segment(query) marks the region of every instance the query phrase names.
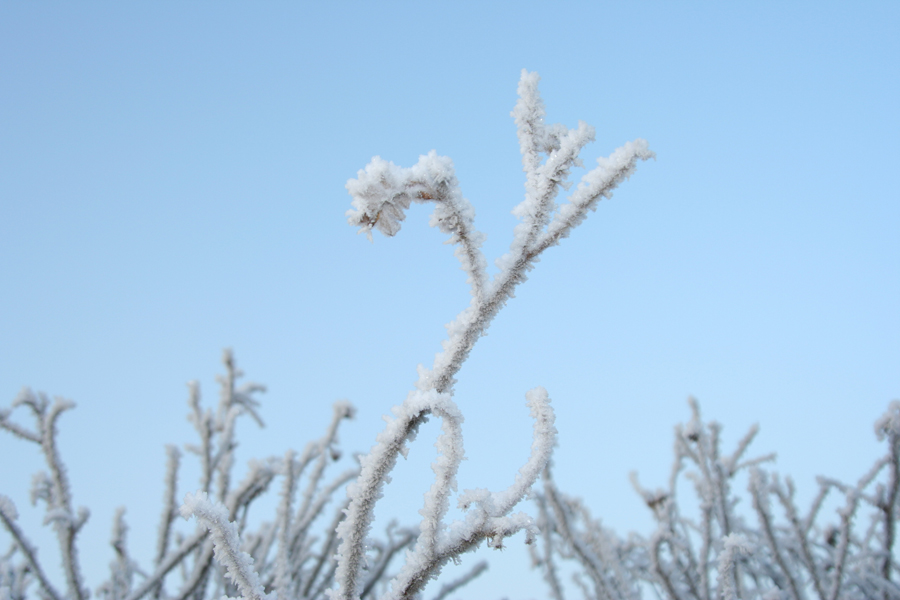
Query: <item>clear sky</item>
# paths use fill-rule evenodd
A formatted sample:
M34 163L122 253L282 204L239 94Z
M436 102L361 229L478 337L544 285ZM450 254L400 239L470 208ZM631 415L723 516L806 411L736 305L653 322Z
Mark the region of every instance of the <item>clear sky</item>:
M755 453L778 452L777 469L796 478L801 499L809 499L818 473L854 482L879 455L871 424L900 392L900 126L900 6L895 2L831 3L554 2L78 3L4 2L0 6L0 404L7 405L25 385L78 403L61 421L60 445L73 482L75 503L93 509L81 550L89 584L98 585L112 556L107 542L115 506L127 505L134 554L148 561L160 507L165 443L190 443L185 382L197 378L208 402L216 402L220 351L230 346L250 379L269 385L261 408L266 430L244 422L237 460L280 455L322 433L335 399L349 398L360 410L341 438L347 451L369 449L388 410L411 390L419 363L430 365L448 323L468 302L465 277L440 233L427 227L429 207L414 207L397 238L368 241L345 223L350 200L343 185L375 155L407 167L430 149L453 158L465 196L474 204L490 262L508 248L524 181L511 111L521 68L539 72L549 122L593 124L598 138L583 155L587 164L640 136L658 153L560 247L551 249L478 345L459 375L456 398L467 420L460 488L507 486L527 456L532 432L523 393L538 384L548 388L558 416L557 482L620 533L650 531L650 517L627 483L632 469L651 487L666 483L674 425L689 418L686 397L697 396L707 417L723 422L729 448L753 422L761 425ZM0 493L13 497L50 570L56 557L26 496L31 474L40 467L36 447L0 434ZM379 529L393 515L410 524L429 484L435 425L421 433L379 510ZM519 536L502 553L481 551L493 564L466 597L525 599L545 596L539 575L529 571Z

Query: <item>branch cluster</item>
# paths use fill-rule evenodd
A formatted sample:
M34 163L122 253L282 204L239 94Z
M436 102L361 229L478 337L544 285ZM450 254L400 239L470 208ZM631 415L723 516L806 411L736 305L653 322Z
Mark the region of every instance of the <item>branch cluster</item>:
M96 595L109 600L170 599L196 599L238 594L255 598L267 597L276 588L285 592L278 597L321 598L334 581L336 536L335 529L346 503L338 500L339 492L360 472L357 466L331 477L328 470L342 456L337 443L340 422L353 416L354 408L347 402L335 402L332 419L323 437L308 444L302 453L287 452L285 456L250 462L247 473L240 482L232 483L237 420L245 414L261 425L256 396L265 389L257 384L238 384L241 374L230 351L224 352L225 373L220 379L220 398L216 410L202 407L199 385L189 383L188 418L198 434L198 443L184 445L189 452L197 456L200 464L199 488L179 508L178 483L182 454L176 446L168 446L162 510L153 560L149 568L142 568L128 550L124 509L119 509L114 518L111 545L114 553L109 579L96 588ZM22 391L9 410L0 411L0 427L25 440L41 445L49 472L36 474L32 488L32 501L46 503L46 521L56 528L67 588L65 592L57 589L48 577L32 545L17 523L17 509L9 498L0 495L0 520L13 539L12 549L0 558L0 598L25 599L34 587L40 596L57 600L90 598L90 592L82 583L75 537L88 517L87 509L71 510L71 491L64 466L56 450L56 421L61 412L75 405L60 399L52 405L45 395ZM251 529L248 525L251 505L267 491L278 476L283 480L281 499L275 520ZM378 546L384 562L379 578L392 557L412 540L407 530L390 533ZM37 423L32 430L11 419L12 409L28 408ZM175 521L178 516L196 515L201 524L192 532L178 532Z
M634 487L655 518L656 530L648 537L632 535L625 541L593 519L580 500L560 494L548 472L542 493L536 498L542 514L543 548L532 552L533 564L541 569L555 599L564 598L559 565L565 562L575 566L575 583L588 598L633 600L643 588L651 588L658 596L672 600L728 600L761 598L793 600L900 599L895 539L900 483L900 402L894 402L876 424L876 434L887 443L886 454L853 485L820 476L818 493L805 512L797 506L793 481L765 468L775 455L747 459L743 458L758 428L753 427L729 456L720 451L720 424L701 421L699 406L691 399L692 419L675 430L675 459L667 489L645 490L633 475ZM695 517L684 514L677 487L680 482L691 483L699 513ZM740 504L741 496L732 489L737 474L747 472L749 503ZM829 519L822 511L827 496L834 494L840 498L838 513Z
M501 549L506 538L523 531L529 544L539 531L533 518L515 509L547 466L557 436L548 392L540 387L526 392L526 403L535 422L530 456L505 490L465 490L455 498L465 517L451 522L448 513L464 451L462 433L463 416L454 398L455 377L476 343L546 249L560 242L643 161L654 156L643 139L627 143L587 172L565 202L557 203L585 145L594 139L594 129L582 122L574 129L544 123L545 112L536 74L523 71L518 89L519 99L513 111L526 178L524 199L513 211L518 218L509 252L497 259L498 272L490 278L481 248L486 236L475 228L473 207L463 196L450 159L431 152L407 169L376 157L346 186L353 199L348 221L370 237L374 228L389 236L397 234L410 203L434 203L431 225L448 235L471 289L471 301L447 327L448 334L430 369L420 365L415 389L397 406L369 453L359 459L359 467L325 482L324 469L334 460L338 422L352 415L352 406L339 402L325 436L302 453L252 462L248 474L239 484L232 481L237 420L246 414L262 426L256 396L262 386L236 384L241 374L228 352L217 410L202 408L198 386L190 386L188 418L197 432L199 442L186 447L201 462L200 486L178 507L175 499L181 453L170 446L162 516L153 566L144 571L127 551L125 519L120 511L114 522L112 544L115 554L110 579L98 588L98 594L111 600L206 598L223 594L256 600L329 597L333 600L356 600L382 592L383 599L414 599L448 562L483 543ZM0 559L0 594L19 599L35 581L41 595L53 599L88 600L78 568L75 538L88 513L72 511L68 482L55 448L55 418L72 404L60 401L50 406L46 398L26 392L13 404L29 406L37 421L36 430L27 430L0 413L0 425L21 438L41 445L51 474L37 477L33 496L47 503L47 518L58 530L69 593L60 593L47 579L31 546L17 526L15 506L0 496L0 518L15 540L13 554ZM371 539L375 507L399 457L404 456L419 427L432 416L441 419L433 483L425 495L419 525L413 530L389 527L385 540ZM247 525L249 507L278 477L282 478L281 500L275 520L252 532ZM311 536L311 529L337 491L353 480L320 539ZM437 593L440 599L485 571L481 562ZM192 535L175 534L172 522L178 514L200 522ZM387 575L391 560L408 547L398 572Z
M610 197L614 188L632 173L638 161L653 157L644 140L636 140L619 149L586 174L567 202L560 206L555 202L560 190L567 189L571 169L582 164L578 156L594 135L593 128L581 122L576 129L544 124L545 110L537 88L538 75L523 70L518 89L519 99L513 111L526 175L525 198L513 211L521 223L515 228L509 252L497 260L498 274L489 279L481 246L486 236L474 228L474 210L462 194L450 159L432 152L421 157L413 168L401 168L376 156L346 187L353 198L347 221L369 235L374 227L391 237L400 231L400 224L412 202L433 202L436 206L430 222L449 236L471 289L472 301L447 327L448 334L430 369L420 365L416 390L411 391L362 463L360 478L348 489L350 500L346 519L340 526L339 566L333 600L355 600L359 597L361 568L365 561L365 541L384 482L422 423L431 415L441 418L443 431L437 443L439 458L434 464L435 482L425 497L418 539L386 598L412 598L439 572L443 565L486 540L492 547L500 547L504 538L525 529L529 542L534 531L533 519L522 513L510 514L543 470L556 438L547 392L539 387L526 395L536 422L531 456L512 486L497 494L486 490L463 491L457 502L467 515L462 522L444 523L450 495L456 488L456 473L464 456L461 431L462 416L453 399L454 378L474 346L543 252L570 234L602 197Z

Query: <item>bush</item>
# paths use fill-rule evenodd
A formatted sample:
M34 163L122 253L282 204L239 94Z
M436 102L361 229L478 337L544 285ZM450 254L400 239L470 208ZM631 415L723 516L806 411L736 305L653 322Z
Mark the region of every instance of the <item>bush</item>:
M900 598L895 550L898 490L900 486L900 402L893 402L875 425L876 436L887 443L886 453L853 486L820 476L818 493L805 513L795 503L793 481L763 468L774 454L747 460L744 456L758 429L752 428L729 456L721 452L719 423L702 421L698 404L691 400L692 420L675 429L675 458L668 486L654 491L643 489L633 474L634 487L652 513L658 528L647 538L633 534L624 540L593 518L583 502L558 492L548 468L543 479L543 492L536 498L541 513L542 549L532 551L533 565L541 569L554 599L564 598L559 566L563 562L575 564L574 583L586 597L629 600L639 597L642 589L651 588L658 597L679 600L755 598L802 600L811 597L821 600ZM691 518L679 502L678 486L687 484L693 489L699 513ZM831 519L823 515L823 505L829 493L841 496L840 506ZM742 472L749 472L747 497L734 491L735 477ZM738 508L752 506L752 513L744 514Z
M229 351L225 353L220 400L215 410L201 406L198 388L191 388L189 417L199 441L184 448L199 459L201 476L197 489L176 502L181 451L170 445L160 528L152 565L141 567L129 553L122 511L114 519L112 541L114 555L109 578L94 589L97 595L113 600L206 598L239 595L244 598L408 599L418 597L446 564L483 543L501 549L506 538L522 530L555 599L566 597L561 572L574 569L574 584L586 598L633 600L648 592L671 600L851 598L900 598L894 544L900 469L900 403L894 403L876 425L876 433L889 444L886 454L854 486L821 477L819 495L805 514L795 504L793 482L765 469L767 458L743 458L756 430L751 430L731 455L722 454L718 423L704 423L695 402L691 421L676 429L675 461L668 487L652 492L633 484L658 523L652 535L621 537L592 517L585 503L556 489L549 464L557 435L548 392L539 386L525 394L535 424L531 454L508 488L499 491L465 490L455 498L465 517L450 523L448 513L463 455L462 413L454 400L455 377L480 338L546 249L559 243L644 160L654 156L642 139L627 143L586 173L565 202L555 201L595 131L583 122L575 129L545 124L537 74L522 72L514 112L526 180L526 198L513 212L519 219L509 251L497 260L498 272L489 278L472 207L462 195L450 159L431 152L407 169L376 157L346 185L353 199L347 220L371 238L373 230L396 236L411 202L435 204L430 224L449 236L470 288L471 301L448 326L448 335L431 368L420 367L416 384L354 469L331 475L340 455L336 436L341 422L355 413L349 403L337 403L324 436L298 451L253 462L240 483L233 478L236 421L245 415L261 423L256 396L262 386L238 383L242 375ZM85 508L75 510L66 470L57 449L57 420L73 403L24 390L0 416L0 426L22 440L40 445L48 471L36 474L31 487L32 502L42 502L58 539L66 592L56 589L19 524L12 500L0 495L0 520L13 539L12 549L0 557L0 600L25 598L31 593L54 600L86 600L91 594L81 575L77 537L89 514ZM399 456L405 455L421 426L432 416L442 420L433 475L416 526L390 526L377 538L372 533L373 514ZM277 511L255 529L248 525L251 507L278 479L280 488ZM699 514L691 519L679 502L678 485L693 484ZM485 571L480 562L436 593L440 599ZM750 513L741 513L734 482L738 473L747 472ZM538 518L514 510L543 475L543 491L534 493ZM832 522L821 515L828 494L840 495L843 504ZM194 532L179 532L175 526L178 515L199 522ZM14 409L31 413L33 428L11 418Z
M448 336L431 369L420 367L416 385L354 471L325 480L323 475L335 452L335 437L340 421L354 413L350 405L338 404L326 435L302 453L253 462L246 478L235 486L232 480L235 421L244 414L259 421L254 385L236 386L240 375L229 352L218 409L202 409L197 391L190 395L191 419L200 442L186 448L200 458L202 476L198 489L178 508L175 499L180 453L170 446L165 502L153 566L143 570L129 555L125 541L126 528L121 512L114 521L112 544L116 554L109 579L97 588L98 594L111 599L166 598L201 598L238 593L245 598L361 598L382 590L385 598L415 598L448 562L484 542L499 549L508 536L525 530L529 543L538 532L532 517L513 512L547 464L555 442L554 415L544 388L531 389L525 396L535 422L531 456L507 489L498 491L466 490L457 498L466 518L448 523L446 518L463 454L462 415L453 399L454 378L475 344L545 250L559 243L644 160L653 156L643 139L628 143L590 170L565 202L557 207L556 196L565 188L572 168L581 165L579 153L594 136L593 128L582 122L574 129L543 124L544 108L537 90L538 75L523 71L514 116L526 175L526 199L513 211L520 219L509 252L496 261L500 271L490 279L481 246L485 236L474 228L474 210L460 191L450 159L430 153L409 169L375 158L346 185L353 199L348 221L370 235L374 228L391 237L397 233L411 202L434 202L431 225L448 235L470 285L472 301L448 327ZM32 412L36 425L33 430L10 419L10 410L0 414L0 426L24 440L41 445L49 473L36 476L31 497L45 503L47 519L57 532L67 588L65 595L52 585L26 536L16 524L16 509L8 498L0 497L0 518L14 539L14 547L0 562L0 595L23 599L32 587L45 598L83 600L90 595L80 574L77 537L89 514L84 509L74 510L65 469L56 449L56 419L74 404L24 390L12 404ZM370 539L374 509L399 455L405 454L419 427L432 415L442 420L433 485L427 492L417 528L390 528L379 541ZM246 524L251 503L267 490L277 476L281 478L281 501L275 517L252 532ZM322 509L349 480L346 502L339 503L333 519L324 519ZM201 526L188 535L173 532L175 515L197 518ZM438 592L439 598L481 573L485 567L477 563L467 574ZM396 573L388 574L394 557L409 547ZM305 490L294 508L300 486Z

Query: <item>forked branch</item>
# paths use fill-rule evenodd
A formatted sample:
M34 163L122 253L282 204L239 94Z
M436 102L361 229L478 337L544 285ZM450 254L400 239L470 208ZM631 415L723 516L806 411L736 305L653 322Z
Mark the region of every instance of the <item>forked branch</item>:
M360 574L365 558L365 542L383 484L409 440L432 413L442 417L445 429L438 442L440 456L434 466L436 480L426 497L420 535L414 551L392 587L391 598L411 598L448 560L470 549L486 537L495 544L516 530L532 528L530 517L507 514L522 498L547 463L553 435L535 432L535 445L550 443L545 451L536 451L511 488L497 495L486 491L464 493L459 502L472 507L464 525L448 537L443 519L462 453L459 411L452 398L454 379L471 350L543 252L569 234L602 197L610 197L612 190L632 173L637 162L654 156L642 139L624 145L586 174L566 204L559 208L554 201L560 189L567 189L571 168L581 166L580 152L594 137L594 129L581 122L576 129L544 125L544 106L537 89L538 75L523 70L518 90L520 98L512 113L516 123L526 180L525 199L513 212L522 221L515 229L509 252L496 261L500 271L489 281L481 248L485 236L474 228L474 210L462 195L450 159L429 152L412 168L401 168L376 156L346 187L353 198L347 221L371 237L372 228L393 237L412 202L434 202L436 207L430 223L449 235L472 290L472 302L447 326L448 334L430 369L420 366L416 391L410 393L403 404L393 409L395 416L364 460L359 480L348 489L350 500L346 519L339 528L341 540L337 578L339 587L331 597L346 600L359 599ZM529 403L552 415L545 390L529 392Z

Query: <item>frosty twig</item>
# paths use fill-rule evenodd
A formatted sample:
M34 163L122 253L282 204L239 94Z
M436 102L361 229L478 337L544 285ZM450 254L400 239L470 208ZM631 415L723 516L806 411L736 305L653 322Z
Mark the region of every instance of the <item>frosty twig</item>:
M581 122L576 129L543 124L544 106L537 89L538 75L523 70L518 90L519 100L511 114L516 122L526 181L525 199L513 212L521 221L514 231L510 251L496 261L501 271L489 281L480 247L485 236L474 228L474 210L462 195L450 159L429 152L412 168L401 168L376 156L346 187L353 198L347 221L369 235L374 228L391 237L397 233L411 202L435 202L436 208L430 223L448 234L471 286L472 302L447 327L448 335L430 370L420 366L417 387L394 412L395 416L364 460L360 477L351 488L347 520L340 526L341 545L335 599L356 600L360 593L360 575L365 553L364 545L383 483L418 427L432 414L442 418L444 431L439 440L439 459L434 465L435 481L425 500L419 537L388 598L410 598L438 573L444 562L487 539L493 544L519 530L532 528L530 518L505 515L521 500L547 462L553 442L552 431L536 428L534 448L541 447L511 488L500 494L464 492L459 503L473 508L463 528L451 536L443 518L463 453L459 412L452 398L455 376L480 337L543 252L567 236L601 197L609 197L613 189L633 172L636 162L654 157L642 139L625 145L587 174L569 200L560 208L554 203L560 189L566 188L571 169L581 165L579 153L594 136L593 128ZM546 392L529 392L529 404L551 416Z
M537 561L557 600L565 598L557 575L559 563L575 560L579 573L597 581L597 572L619 572L625 588L647 584L666 600L785 599L851 600L900 598L892 536L898 514L893 466L898 450L900 403L892 403L887 413L876 423L876 433L888 442L888 452L853 485L819 477L820 488L806 516L795 505L793 481L789 478L783 480L763 467L774 455L742 459L758 429L753 426L731 455L721 456L719 424L702 422L698 404L691 399L692 419L685 425L676 427L675 460L668 490L647 491L634 480L635 488L658 522L655 530L647 539L633 534L625 541L589 518L572 519L579 502L557 492L551 478L545 478L544 493L537 498L544 515L542 531L549 556ZM683 513L675 483L683 477L693 482L699 516L693 519ZM732 486L736 473L749 469L750 514L740 510L739 498ZM822 507L829 490L845 495L843 505L838 509L836 522L823 522ZM591 540L600 540L600 547L615 548L598 561L584 549ZM597 598L624 598L611 586L596 587ZM861 506L874 508L866 529L861 532ZM784 510L786 522L780 522L771 498ZM554 507L554 511L543 511L546 504Z

